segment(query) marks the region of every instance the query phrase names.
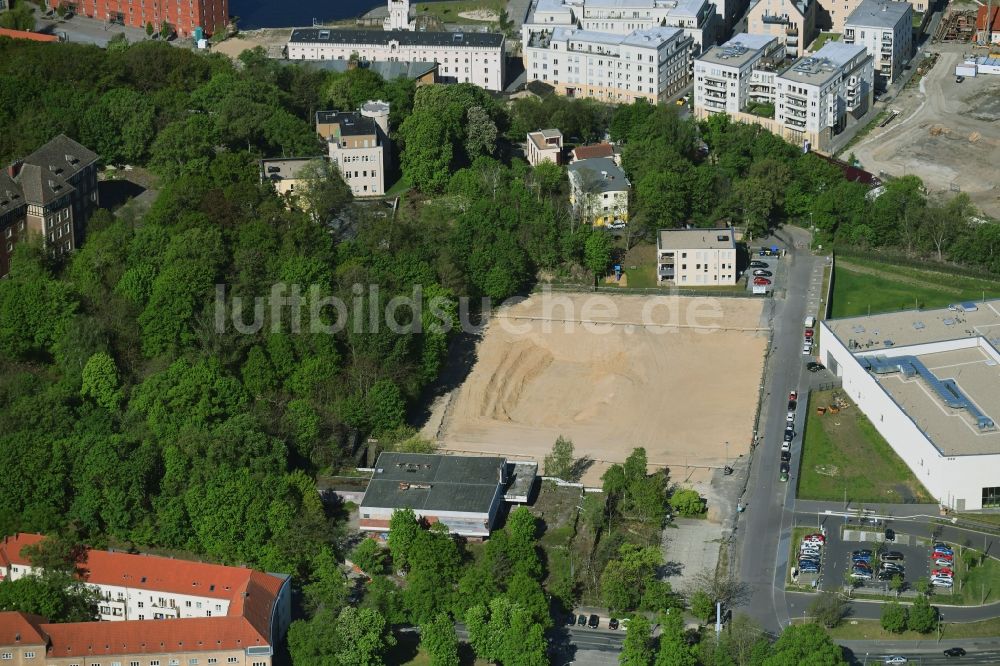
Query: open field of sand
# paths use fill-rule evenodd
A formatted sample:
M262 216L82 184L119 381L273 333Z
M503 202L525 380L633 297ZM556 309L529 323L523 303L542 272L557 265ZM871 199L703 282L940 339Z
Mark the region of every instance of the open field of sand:
M479 343L476 364L463 385L437 402L423 433L449 451L503 454L513 458L536 458L540 463L559 434L573 439L577 456L588 455L596 462L583 481L596 484L608 464L623 461L635 446L645 446L651 466L669 466L675 480L699 481L725 462L727 440L731 459L749 450L767 335L761 325L762 301L744 299L598 295L590 294L542 294L496 313Z

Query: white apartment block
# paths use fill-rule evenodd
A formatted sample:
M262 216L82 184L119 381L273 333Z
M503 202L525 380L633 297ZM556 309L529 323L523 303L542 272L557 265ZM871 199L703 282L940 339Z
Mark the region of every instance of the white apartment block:
M542 32L534 34L524 49L527 79L542 81L554 87L558 93L572 97L586 97L609 103L631 103L642 98L653 103L662 102L686 86L689 78L691 40L680 29L661 27L638 30L626 35L586 31L572 28L555 28L550 33Z
M757 35L771 35L784 41L787 56L793 58L798 57L805 52L805 48L812 40L816 31L816 22L817 6L815 0L757 0L751 6L746 16L747 32Z
M770 35L752 35L741 32L723 45L711 48L695 61L694 68L694 110L696 118L702 118L715 113L726 113L732 116L743 111L750 102L774 102L774 90L773 81L777 65L784 61L785 53L784 40Z
M812 56L802 58L775 78L776 92L775 119L787 140L800 145L807 141L814 147L821 145L844 129L848 114L858 118L869 109L873 100L874 71L872 58L863 46L829 42Z
M616 35L627 35L638 30L659 27L674 27L682 29L685 35L692 38L692 56L696 56L717 41L721 26L715 6L708 0L533 0L526 20L522 26L522 44L527 45L535 34L551 31L558 27L579 29Z
M558 129L545 129L527 133L526 156L528 163L532 166L537 166L544 162L551 162L558 165L562 163L563 135Z
M657 237L657 277L660 284L666 283L679 286L710 286L733 285L737 282L735 230L731 228L719 229L691 229L659 230Z
M359 112L319 111L315 114L317 133L327 141L329 159L339 170L355 197L378 196L384 195L386 190L386 172L391 164L391 143L389 139L389 104L379 101L369 101L364 104Z
M863 45L873 57L877 88L884 90L899 77L912 52L912 8L909 3L887 0L863 0L846 21L843 33L843 43Z
M489 32L464 33L460 32L424 32L408 30L345 30L318 28L299 28L293 30L287 45L287 57L291 60L350 60L353 56L365 62L386 61L415 62L433 62L438 64L438 80L443 83L472 83L485 89L499 92L503 90L505 71L505 39L502 34Z
M817 26L824 30L840 33L845 31L848 19L852 14L865 0L818 0L819 4L817 15ZM909 4L913 12L926 12L933 6L931 0L911 0L905 4Z
M596 227L600 227L628 221L631 185L622 169L610 158L591 158L576 161L570 164L567 169L570 186L570 203L575 214L583 221Z

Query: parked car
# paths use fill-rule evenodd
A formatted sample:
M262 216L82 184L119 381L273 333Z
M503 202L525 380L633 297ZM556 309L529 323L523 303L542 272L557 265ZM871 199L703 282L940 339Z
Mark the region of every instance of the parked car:
M599 616L595 614L591 614L589 618L588 625L586 625L590 628L597 628L599 625Z
M806 328L804 333L805 337L805 338L810 339L814 337L814 329L810 328Z
M819 555L807 554L800 554L798 562L802 566L808 567L811 566L818 568L821 564Z
M931 575L938 575L951 577L954 573L952 569L945 567L937 569L931 570Z
M781 451L786 452L790 452L790 442L784 441L786 442L782 442L781 447Z
M894 577L901 574L896 572L886 571L882 571L876 576L876 580L884 582L887 581L891 581Z
M949 588L953 587L953 582L949 579L931 579L931 585L936 587L940 587Z
M937 559L933 560L934 564L939 567L951 567L953 564L952 560L946 559L940 558L942 559Z
M806 364L807 370L811 372L816 372L825 369L825 366L818 362L812 361Z
M770 265L765 262L755 260L750 262L749 267L759 269L766 269Z
M780 461L783 462L789 462L791 458L791 456L790 451L784 451L784 450L780 452Z
M820 572L820 566L817 564L799 562L799 568L802 573L811 573L815 574Z
M870 571L866 571L862 569L854 569L850 575L853 578L864 580L872 580L872 575Z
M963 75L959 75L957 76L956 77L956 83L960 83L964 82L965 78Z
M789 392L789 400L797 400L798 394L796 390L793 390Z
M577 617L577 622L575 623L579 626L585 626L587 622L587 616L582 614Z
M812 542L821 544L825 544L825 536L816 532L815 534L810 534L803 538L803 541Z
M937 560L943 560L952 561L954 558L952 554L945 553L941 552L934 552L931 554L931 558Z
M797 407L797 401L793 400L789 400L788 405L788 410L791 411L795 411Z
M610 618L609 621L609 625L608 625L610 630L617 630L619 627L619 621L615 618Z
M867 563L865 564L870 564L872 560L872 552L869 550L857 550L852 552L851 557L852 561L859 561Z
M752 271L754 276L765 277L772 277L773 273L767 270L761 269L756 269Z
M889 551L882 555L882 560L885 561L900 561L900 562L904 560L904 556L901 552L895 551Z
M803 355L810 355L812 352L812 344L807 342L803 345L803 347L802 351Z
M942 553L948 555L953 555L954 551L949 547L943 544L935 544L933 551L936 553Z
M764 286L772 284L769 279L762 277L755 277L753 283L757 286Z
M884 661L884 664L890 664L895 665L908 663L907 657L899 656L887 656Z
M794 429L789 427L785 429L783 437L783 441L790 442L794 437Z
M890 542L895 542L895 534L894 530L890 528L885 528L884 533L885 541Z
M961 657L966 655L966 651L960 647L955 647L944 650L943 654L947 657L951 658L956 657Z

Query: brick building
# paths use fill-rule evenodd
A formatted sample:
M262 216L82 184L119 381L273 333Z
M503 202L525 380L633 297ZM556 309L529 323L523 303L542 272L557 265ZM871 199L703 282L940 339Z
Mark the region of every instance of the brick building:
M30 233L42 236L44 246L55 256L66 254L78 248L83 238L85 221L98 205L97 172L98 155L64 135L59 135L22 160L16 161L0 174L0 279L9 273L11 255L17 243Z
M82 579L102 596L97 608L102 621L54 624L41 617L0 611L0 663L21 666L113 666L161 666L184 664L271 666L274 646L283 639L290 622L290 577L246 569L146 555L96 550L89 550L80 568ZM22 551L44 539L38 534L19 534L0 540L0 579L15 580L36 571Z
M138 28L145 28L148 22L158 32L165 21L181 37L191 37L195 35L196 29L200 27L205 35L211 35L220 30L224 30L228 21L228 0L52 0L52 7L64 6L79 14L102 21Z

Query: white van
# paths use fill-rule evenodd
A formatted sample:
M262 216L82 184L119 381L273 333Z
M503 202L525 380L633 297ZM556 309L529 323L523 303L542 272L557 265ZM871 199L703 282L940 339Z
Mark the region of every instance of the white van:
M813 328L815 325L815 317L813 316L807 316L804 321L804 324L806 328Z

